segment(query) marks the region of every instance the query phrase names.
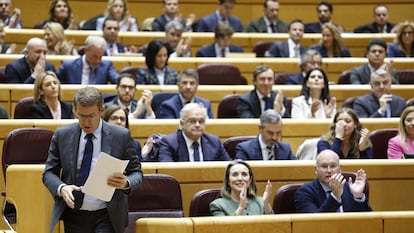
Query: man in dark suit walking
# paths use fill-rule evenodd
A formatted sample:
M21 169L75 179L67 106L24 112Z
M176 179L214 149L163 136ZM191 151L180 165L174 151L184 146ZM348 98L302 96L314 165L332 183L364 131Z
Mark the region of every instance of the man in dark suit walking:
M301 213L339 212L349 212L372 211L372 210L368 203L368 198L365 194L364 191L366 183L366 172L362 169L358 170L355 180L345 180L344 176L341 173L341 167L338 155L333 150L323 150L317 155L316 160L315 171L317 178L308 183L306 183L296 191L295 200L296 212Z
M104 111L102 94L95 88L89 86L78 90L74 98L75 112L79 122L58 128L52 138L43 175L43 182L52 195L55 202L50 229L50 233L61 218L62 219L66 233L91 233L96 232L123 233L125 228L128 224L128 194L142 183L143 179L140 162L132 139L128 129L109 124L102 120L101 117ZM129 161L125 171L113 174L106 179L106 185L114 187L115 191L111 200L106 202L82 192L82 186L97 162L100 152L104 152L118 159Z
M280 141L282 133L282 118L274 109L269 109L261 114L260 119L259 130L259 134L256 138L240 143L236 147L236 158L244 160L297 160L291 149L290 144Z
M406 106L406 100L399 96L391 94L392 81L391 74L387 71L383 69L375 70L371 75L370 83L371 87L371 93L358 97L355 101L353 105L353 110L357 113L359 117L368 118L375 118L384 117L388 118L393 117L400 117Z
M264 0L264 16L250 22L246 27L244 31L246 32L267 33L288 33L288 24L278 18L279 13L279 9L280 9L278 0Z
M225 150L220 140L217 136L205 133L205 124L207 117L206 109L198 103L189 103L182 108L180 112L180 129L170 134L165 136L160 140L159 159L160 162L183 162L188 161L192 162L215 161L226 161L231 159Z

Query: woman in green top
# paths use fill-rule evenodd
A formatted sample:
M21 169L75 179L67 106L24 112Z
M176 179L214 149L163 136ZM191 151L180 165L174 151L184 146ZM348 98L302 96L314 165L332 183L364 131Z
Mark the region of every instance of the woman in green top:
M250 166L244 161L240 160L236 160L230 162L227 166L222 188L221 193L222 198L217 199L210 203L210 210L213 216L218 216L251 215L271 214L273 211L269 201L271 195L272 185L268 180L263 196L263 198L256 196L257 189L252 170Z

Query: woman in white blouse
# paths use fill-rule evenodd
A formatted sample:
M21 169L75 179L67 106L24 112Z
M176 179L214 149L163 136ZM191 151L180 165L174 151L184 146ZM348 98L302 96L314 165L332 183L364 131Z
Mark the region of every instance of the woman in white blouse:
M318 68L312 68L306 75L303 82L302 86L301 95L296 97L292 100L292 112L291 117L294 119L308 119L312 118L323 119L330 118L334 116L336 112L336 98L330 96L329 87L329 82L327 77L325 73L322 69Z

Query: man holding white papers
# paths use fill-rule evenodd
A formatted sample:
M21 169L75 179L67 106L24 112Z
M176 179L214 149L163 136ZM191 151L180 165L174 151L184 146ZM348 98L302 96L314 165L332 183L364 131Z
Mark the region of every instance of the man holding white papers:
M79 122L58 128L51 141L43 177L43 182L51 193L55 201L50 229L51 233L58 220L63 220L65 233L81 233L104 232L123 233L125 228L128 224L128 193L142 183L143 179L140 162L128 129L105 123L101 118L104 111L102 94L95 87L86 87L78 90L74 98L75 112ZM106 185L116 188L111 200L107 202L81 192L84 184L89 175L89 171L93 170L101 151L121 160L130 160L125 171L113 174L106 179Z

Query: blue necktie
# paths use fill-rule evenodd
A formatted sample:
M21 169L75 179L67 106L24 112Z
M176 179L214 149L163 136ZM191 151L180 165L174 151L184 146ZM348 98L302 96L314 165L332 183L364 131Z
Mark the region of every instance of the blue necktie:
M96 84L95 75L95 70L97 69L93 69L91 66L90 68L89 76L88 80L88 84Z
M81 167L78 173L75 184L80 187L81 186L83 186L87 179L89 175L92 160L93 154L93 144L92 140L94 136L93 134L88 134L84 137L87 139L85 146L84 153L81 165ZM78 191L74 191L73 194L75 197L75 209L79 209L82 206L84 194L82 192Z
M391 107L390 103L387 103L386 112L386 117L389 118L391 117Z
M265 111L269 109L273 109L271 98L267 96L265 96L262 98L265 102L265 107L264 109Z
M200 161L199 147L199 143L197 142L193 142L192 146L194 151L193 153L194 161Z

